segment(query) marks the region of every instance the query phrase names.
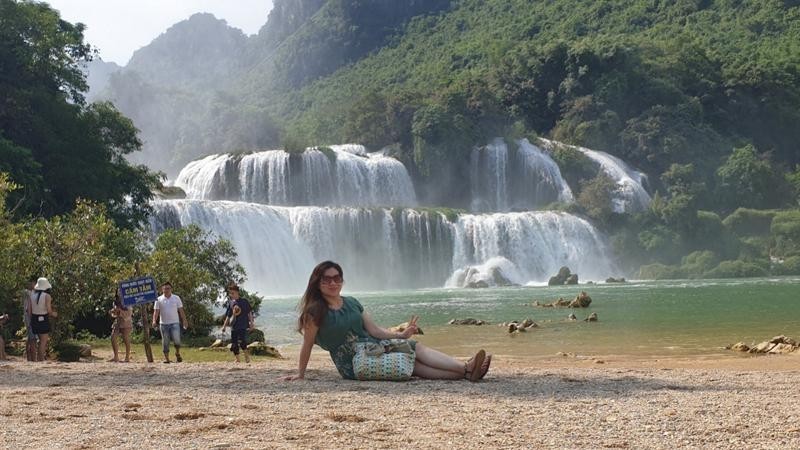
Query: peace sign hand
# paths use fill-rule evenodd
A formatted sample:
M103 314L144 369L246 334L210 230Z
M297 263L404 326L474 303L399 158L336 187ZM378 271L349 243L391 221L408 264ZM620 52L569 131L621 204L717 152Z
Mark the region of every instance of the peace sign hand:
M418 333L417 321L419 317L413 314L407 326L403 331L400 336L404 339L408 339L413 335Z

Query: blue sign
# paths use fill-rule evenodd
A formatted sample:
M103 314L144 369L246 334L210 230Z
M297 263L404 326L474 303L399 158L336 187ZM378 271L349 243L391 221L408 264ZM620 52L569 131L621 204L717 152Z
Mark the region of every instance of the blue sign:
M119 284L122 300L124 306L132 306L154 302L157 300L158 295L155 282L152 277L141 277L135 279L124 281Z

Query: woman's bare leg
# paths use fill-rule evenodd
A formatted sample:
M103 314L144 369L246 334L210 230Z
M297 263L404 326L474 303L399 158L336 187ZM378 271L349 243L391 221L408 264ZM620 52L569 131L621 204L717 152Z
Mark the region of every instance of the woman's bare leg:
M131 341L131 333L132 329L128 328L124 328L126 329L122 329L122 333L125 346L126 354L124 361L129 362L130 361Z
M40 334L39 337L40 341L39 342L39 347L37 353L37 360L41 362L45 361L49 337L49 334Z
M464 378L464 367L462 363L460 372L439 369L427 365L421 362L417 359L414 366L413 375L427 379L447 379L452 380Z
M416 360L431 368L456 373L463 378L465 369L464 363L439 351L433 349L423 345L424 344L417 343L416 348Z
M116 329L112 331L110 339L111 339L112 348L114 356L113 357L111 361L116 362L118 361L118 342L117 338L118 332Z

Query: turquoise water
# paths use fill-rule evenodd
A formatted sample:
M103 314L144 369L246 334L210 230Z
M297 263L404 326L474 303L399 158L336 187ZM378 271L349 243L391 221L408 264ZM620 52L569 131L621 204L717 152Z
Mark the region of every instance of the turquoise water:
M405 321L413 314L421 315L419 323L425 334L419 339L427 344L457 355L467 355L479 346L493 352L513 356L551 356L558 352L572 352L584 355L680 356L723 354L723 346L741 341L746 343L759 342L780 334L800 339L800 277L754 279L651 282L587 285L564 287L522 287L483 289L439 289L377 292L342 292L357 297L379 325L388 327ZM267 298L257 321L271 342L279 346L298 346L302 337L292 330L296 319L297 297ZM532 301L550 302L560 297L574 298L583 289L594 299L590 307L581 309L532 307ZM498 323L531 318L539 324L539 329L510 336ZM446 324L450 319L469 317L488 321L492 325L476 326L455 326ZM599 322L589 323L582 320L593 312L599 316ZM570 312L578 315L578 322L566 320Z

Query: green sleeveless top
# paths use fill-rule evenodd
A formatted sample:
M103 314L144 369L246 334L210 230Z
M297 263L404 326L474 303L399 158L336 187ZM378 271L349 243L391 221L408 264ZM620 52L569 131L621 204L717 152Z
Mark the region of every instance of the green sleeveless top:
M377 341L379 340L369 335L365 329L362 315L364 310L359 301L352 297L342 297L343 301L342 307L337 310L328 309L327 313L318 331L315 343L330 353L331 358L342 377L348 379L355 379L352 366L352 361L354 354L352 343L358 341Z

